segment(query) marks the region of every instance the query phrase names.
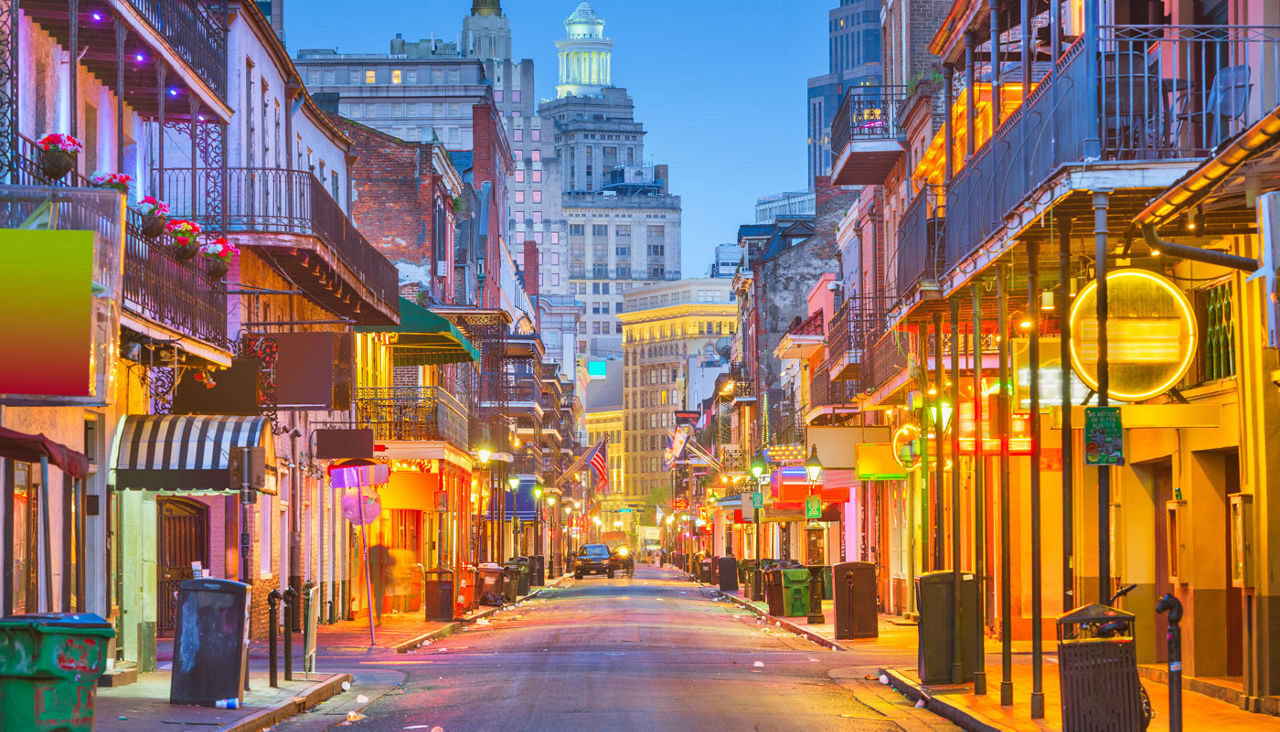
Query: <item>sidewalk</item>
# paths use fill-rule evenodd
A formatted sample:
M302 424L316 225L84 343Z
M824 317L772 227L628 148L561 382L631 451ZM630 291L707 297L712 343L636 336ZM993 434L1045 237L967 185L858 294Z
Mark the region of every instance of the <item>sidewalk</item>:
M913 622L894 616L880 615L878 639L836 640L832 601L823 601L824 624L809 625L805 617L770 617L765 602L751 602L739 594L723 593L725 597L797 634L833 649L866 653L871 649L904 659L901 663L884 668L882 672L896 689L914 701L924 698L926 708L968 730L1055 730L1062 729L1056 642L1044 643L1043 684L1046 719L1032 720L1030 716L1030 693L1032 685L1033 661L1030 642L1014 642L1011 666L1014 706L1000 706L1001 648L999 641L987 639L985 646L987 695L974 695L972 684L929 687L921 683L917 671L917 627ZM1280 729L1280 720L1273 716L1245 711L1235 705L1184 688L1182 696L1184 729L1212 729L1216 732L1274 726ZM1143 682L1157 715L1148 730L1168 730L1168 685L1150 679L1152 673L1143 673Z
M134 730L145 729L182 731L191 730L234 732L263 729L291 716L311 708L342 691L342 684L351 680L350 674L316 675L309 680L281 681L278 689L269 687L266 673L252 672L250 681L251 691L245 692L243 708L231 709L176 705L169 704L170 674L164 670L141 675L136 683L125 686L98 689L94 728L101 730Z

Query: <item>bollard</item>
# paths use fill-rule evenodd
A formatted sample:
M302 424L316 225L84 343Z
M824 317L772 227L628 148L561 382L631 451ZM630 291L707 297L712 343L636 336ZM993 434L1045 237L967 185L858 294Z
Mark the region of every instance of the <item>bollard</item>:
M288 681L293 680L293 664L292 641L294 622L294 615L296 608L297 592L291 587L287 587L283 593L284 607L284 678Z
M753 572L750 597L750 601L755 602L764 600L763 581L764 569L757 564L757 568Z
M1171 594L1165 594L1156 604L1156 612L1161 614L1168 613L1167 645L1168 649L1169 726L1170 732L1182 732L1181 637L1180 622L1183 615L1183 607L1181 602Z
M273 688L278 687L277 669L278 659L277 637L279 620L278 611L278 606L282 596L278 589L274 589L267 595L268 609L269 680L269 686Z
M823 596L821 570L816 573L811 572L809 586L809 614L807 620L807 624L821 624L825 623L825 618L823 614L822 603Z

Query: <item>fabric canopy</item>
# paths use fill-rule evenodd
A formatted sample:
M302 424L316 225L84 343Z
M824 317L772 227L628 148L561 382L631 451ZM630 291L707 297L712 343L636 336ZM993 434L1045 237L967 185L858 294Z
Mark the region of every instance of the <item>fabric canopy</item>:
M88 475L89 461L85 455L53 441L41 434L28 434L0 427L0 457L23 462L39 463L43 457L72 478L83 479Z
M233 447L265 447L267 470L274 469L274 446L269 419L260 416L138 415L130 415L124 419L117 437L113 483L116 489L211 491L232 491L228 461Z
M420 306L401 296L399 305L401 322L398 326L357 326L354 331L366 333L388 333L392 335L391 344L395 346L394 360L396 365L428 365L475 361L479 360L479 353L475 346L448 320Z

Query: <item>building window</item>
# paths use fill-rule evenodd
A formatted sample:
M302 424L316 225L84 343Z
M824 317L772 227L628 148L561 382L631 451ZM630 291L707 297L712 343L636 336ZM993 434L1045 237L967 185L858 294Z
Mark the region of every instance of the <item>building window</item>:
M515 190L515 203L525 203L525 190ZM516 218L519 218L518 214Z
M365 75L364 79L366 84L372 84L376 83L376 70L370 69L365 71Z
M391 84L401 84L403 79L402 78L402 70L398 69L392 69L391 74Z
M559 265L559 252L554 251L550 253L551 258L550 259L550 263L553 265Z
M515 180L519 183L523 183L525 179L525 174L523 169L517 168L515 171Z
M361 72L357 69L352 69L349 74L349 83L354 85L361 83Z
M532 170L532 182L537 183L542 182L542 170Z
M531 130L531 139L534 141L540 141L540 129L535 128Z
M541 151L536 149L531 151L532 162L541 162Z
M559 277L558 273L551 273L551 287L555 287L559 285Z
M617 321L615 324L615 330L616 334L623 334L623 327L621 322ZM620 303L619 306L620 308Z
M608 229L607 225L599 224L592 224L592 234L593 238L607 238L608 234Z
M496 103L501 103L504 99L504 95L502 90L494 90L494 99Z
M523 128L516 128L513 132L513 141L519 142L523 141Z
M537 204L542 203L542 190L533 190L532 193L532 199L533 203Z
M534 224L542 224L542 211L538 210L534 210L532 216Z
M521 90L513 90L511 93L511 101L514 103L519 103L521 100Z
M408 70L406 73L406 83L411 84L417 84L417 74L416 70Z
M569 235L572 237L580 237L584 236L585 225L581 224L569 224ZM553 244L555 241L553 238Z
M551 244L559 244L559 232L551 232Z

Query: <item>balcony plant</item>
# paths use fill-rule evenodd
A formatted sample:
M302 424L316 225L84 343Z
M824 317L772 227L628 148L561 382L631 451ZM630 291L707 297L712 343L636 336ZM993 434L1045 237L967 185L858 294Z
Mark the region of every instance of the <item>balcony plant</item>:
M61 180L74 168L76 155L83 150L83 143L71 135L59 133L51 133L42 138L37 143L43 152L40 161L42 173L45 177L51 180Z
M132 179L129 175L121 173L112 173L110 174L99 174L95 175L90 178L90 183L96 187L105 188L111 188L127 194L129 185Z
M198 223L184 219L176 219L165 225L164 230L174 238L175 253L180 260L190 260L200 253L198 239L201 229Z
M224 237L220 237L198 248L201 255L209 260L209 271L214 277L222 278L229 272L230 258L240 251Z
M143 218L142 233L149 238L155 238L164 233L170 211L169 205L153 196L146 196L138 203L138 209Z

